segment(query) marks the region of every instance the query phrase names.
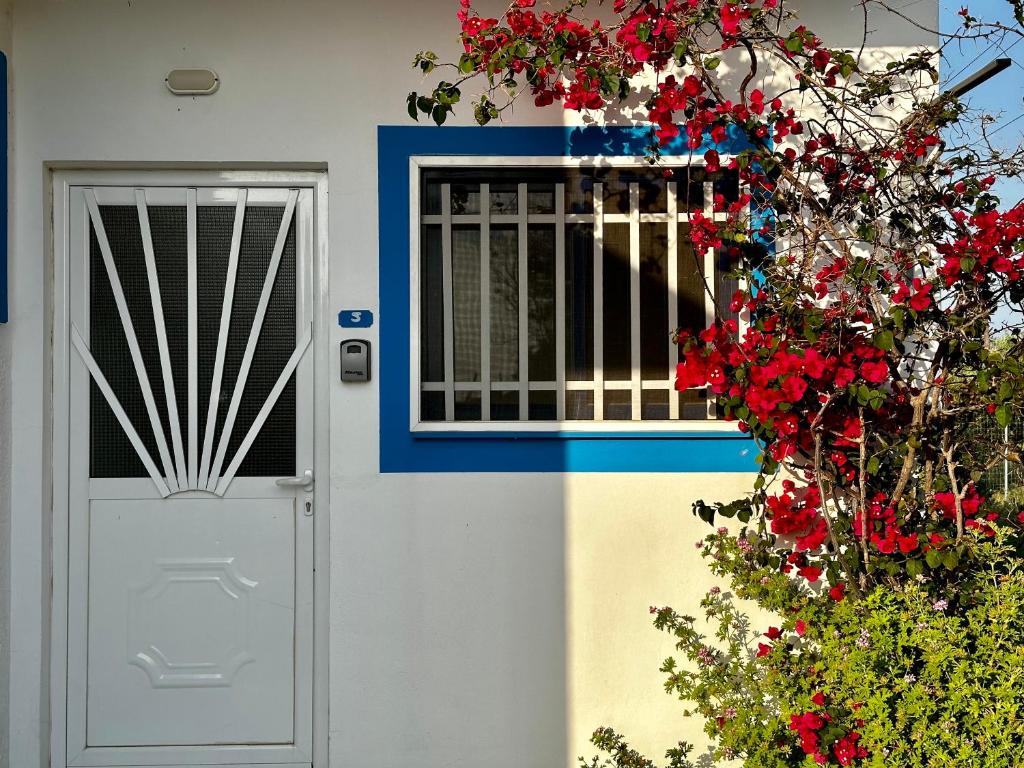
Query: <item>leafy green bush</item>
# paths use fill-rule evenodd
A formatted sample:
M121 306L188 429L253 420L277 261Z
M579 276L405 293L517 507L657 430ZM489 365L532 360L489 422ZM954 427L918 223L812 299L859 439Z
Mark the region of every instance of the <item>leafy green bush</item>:
M656 627L675 636L682 658L665 660L666 689L685 702L687 715L703 717L715 760L741 759L747 768L787 768L822 764L861 765L876 768L1014 768L1022 763L1024 739L1024 567L1011 542L1016 532L1001 528L994 539L978 542L974 567L945 598L927 578L877 588L855 601L834 590L815 594L764 562L764 553L753 539L731 537L721 528L705 540L703 552L713 570L729 582L731 592L713 588L700 603L712 630L710 637L697 630L696 620L667 608L654 608ZM610 756L605 763L620 768L651 768L655 763L631 749L615 731L605 728L595 733L593 742ZM736 598L772 608L780 618L773 627L752 627ZM672 768L690 768L692 748L682 743L665 757Z

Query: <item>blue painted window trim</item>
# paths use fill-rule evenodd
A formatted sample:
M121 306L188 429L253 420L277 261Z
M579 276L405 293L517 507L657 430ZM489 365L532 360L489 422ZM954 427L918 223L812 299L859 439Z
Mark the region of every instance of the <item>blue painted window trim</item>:
M410 360L408 355L411 328L409 284L410 156L421 155L506 156L561 156L586 157L643 155L651 140L647 130L631 128L487 127L378 126L379 241L380 427L380 472L755 472L756 445L740 433L696 432L411 432L409 424ZM723 153L737 152L747 146L734 135L717 146L709 143L692 152L701 154L712 147ZM691 152L681 142L666 148L666 154L683 155Z

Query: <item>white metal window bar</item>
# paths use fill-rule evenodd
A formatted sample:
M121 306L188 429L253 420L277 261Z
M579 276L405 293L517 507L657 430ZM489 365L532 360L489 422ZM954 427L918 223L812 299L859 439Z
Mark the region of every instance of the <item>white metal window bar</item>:
M491 211L491 183L480 182L478 211L452 211L452 183L440 183L440 213L421 212L421 171L430 168L531 168L580 164L563 158L488 158L415 158L411 161L413 335L412 344L411 428L418 431L513 429L517 431L619 429L647 431L688 429L715 430L729 427L718 420L714 398L706 398L706 420L680 420L680 402L674 391L674 371L678 353L669 332L680 324L676 292L679 281L679 224L689 223L692 215L679 201L677 182L667 181L667 211L642 212L639 182L628 184L628 212L605 212L603 182L594 181L592 213L566 212L565 184L554 183L554 213L530 213L528 205L529 183L518 183L516 212ZM491 231L494 225L515 226L518 246L518 379L493 381L490 360ZM593 327L593 375L589 381L566 380L566 227L572 224L587 224L593 227L593 273L592 277ZM667 232L667 284L669 371L667 379L646 379L642 377L641 352L640 228L642 224L665 224ZM528 240L530 225L554 225L555 381L530 381ZM452 240L454 227L477 227L480 234L480 372L479 381L456 381L454 330L455 301ZM604 229L607 224L629 225L630 377L626 381L606 380L604 365ZM421 225L440 227L443 310L443 381L420 381L420 351L422 322L420 292ZM716 306L732 297L717 297L716 253L710 249L703 255L703 279L711 295L704 298L704 326L714 322ZM510 423L491 419L494 392L518 392L518 420ZM566 421L567 392L592 392L593 419ZM668 391L668 420L643 420L643 392ZM629 392L630 420L605 419L605 394L608 390ZM530 420L530 392L555 393L555 420ZM444 420L426 421L420 417L421 394L431 392L444 393ZM480 420L456 420L457 392L480 395ZM703 215L721 223L727 215L714 211L714 183L703 181ZM611 165L636 165L636 159L615 159ZM701 167L686 158L675 166ZM741 333L746 319L740 315Z

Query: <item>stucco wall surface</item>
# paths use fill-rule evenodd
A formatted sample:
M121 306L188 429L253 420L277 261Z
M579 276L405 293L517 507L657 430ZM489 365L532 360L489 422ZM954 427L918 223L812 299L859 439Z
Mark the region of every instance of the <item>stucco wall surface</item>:
M749 474L380 474L378 470L378 388L348 388L330 383L331 537L329 763L352 768L566 766L593 752L586 738L604 723L628 732L636 746L658 757L681 737L700 742L700 724L681 720L678 703L663 695L658 668L673 644L650 628L649 604L670 604L692 613L711 582L692 544L707 529L689 513L693 499L729 499L749 488ZM11 324L0 332L0 476L10 469L11 559L10 763L17 766L46 765L49 601L48 444L48 164L325 164L329 170L330 306L377 308L377 125L408 124L404 96L421 83L408 64L418 48L452 48L455 5L446 1L262 0L28 0L15 2L14 183L12 191ZM173 98L163 86L167 70L189 66L212 67L222 79L221 91L209 98ZM852 2L808 3L821 35L850 35L861 23ZM896 47L921 43L920 34L889 23L876 44ZM564 119L558 110L517 109L515 124L547 124ZM906 2L931 23L935 2ZM4 421L8 412L14 452L7 461ZM334 349L344 333L337 328L322 342ZM10 372L10 411L5 410L4 370Z
M10 616L9 605L10 583L10 517L11 413L10 388L11 334L7 326L0 325L0 766L4 766L8 751L10 640ZM11 0L4 0L0 5L0 50L10 59L12 55ZM3 148L9 157L12 144L9 138L8 146ZM7 121L10 128L9 115L5 113L0 119ZM8 105L10 100L11 87L8 81Z

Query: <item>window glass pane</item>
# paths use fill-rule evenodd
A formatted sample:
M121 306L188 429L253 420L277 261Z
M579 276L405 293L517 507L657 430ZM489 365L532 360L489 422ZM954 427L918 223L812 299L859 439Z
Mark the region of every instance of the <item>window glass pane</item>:
M528 185L527 198L527 205L528 213L533 214L553 214L555 211L555 183L533 183Z
M481 395L479 391L457 391L454 393L455 401L455 421L481 421Z
M571 390L566 393L566 420L594 420L594 395L593 391L585 391Z
M445 421L444 392L430 392L421 392L420 417L422 421Z
M478 214L480 211L480 187L479 183L473 184L467 183L451 184L451 208L453 214Z
M667 213L667 186L660 170L644 168L615 168L602 170L597 177L604 185L604 201L605 213L618 213L625 214L630 212L630 186L635 183L638 187L639 203L639 212L644 213Z
M678 393L680 404L680 418L686 420L707 420L707 411L706 390L691 390L693 389Z
M595 178L603 184L603 210L605 215L614 214L628 214L630 211L628 183L623 182L621 175L616 169L599 169Z
M606 390L604 393L604 420L630 420L632 415L631 402L631 392L628 390Z
M480 229L475 226L457 226L452 229L453 290L454 369L456 381L480 381Z
M529 394L529 419L532 421L551 421L555 420L557 415L556 406L556 392L552 390L546 391L531 391Z
M677 206L680 211L704 210L706 206L704 184L707 179L707 175L703 168L695 167L687 167L676 170L674 176L677 186Z
M566 196L565 209L568 214L588 214L593 213L593 188L594 180L592 175L576 170L567 171L566 177L565 192Z
M703 278L704 259L696 257L690 235L690 225L684 223L678 225L677 241L678 245L677 259L678 263L677 270L678 281L677 292L677 315L679 327L695 334L706 327L705 308L706 289Z
M439 215L445 185L449 185L452 216L481 216L482 185L487 184L489 284L481 287L482 221L451 222L452 338L444 340L444 262L441 224L425 224L422 229L420 263L421 381L443 383L445 365L452 366L456 382L481 382L483 353L489 356L491 389L489 413L483 414L480 391L456 391L454 419L513 422L520 419L555 420L557 398L554 389L530 390L522 414L519 385L521 377L520 344L524 346L532 385L551 386L562 377L567 382L592 382L595 375L595 345L600 344L606 388L602 412L595 413L594 391L565 389L566 420L668 419L669 403L678 403L681 419L707 420L707 403L704 391L679 393L654 384L672 379L677 356L670 347L669 306L676 313L678 326L693 333L705 328L710 286L723 317L738 283L726 276L733 269L727 254L713 253L714 272L704 286L705 255L694 253L687 223L639 221L639 252L630 254L631 187L642 215L668 212L668 180L674 181L679 211L705 210L705 183L728 202L736 201L740 191L735 172L708 174L700 166L675 168L667 181L662 171L643 166L594 168L496 167L432 168L422 172L422 214ZM558 224L532 221L526 226L526 244L520 243L518 222L494 219L524 213L534 217L551 216L556 208L558 185L564 185L564 208L568 217L593 214L594 183L603 183L604 214L619 221L604 220L600 264L594 264L595 224L590 221L564 223L564 325L564 370L557 371L555 253ZM445 418L443 392L422 393L421 408L425 420ZM634 411L631 390L616 388L636 375L648 382ZM481 351L481 310L487 298L489 347ZM594 297L594 267L601 269L601 298ZM668 285L669 257L679 276L674 285ZM639 349L632 349L633 322L639 325ZM679 239L674 255L667 250L670 231ZM631 284L639 282L638 306L634 306ZM520 339L520 314L529 338ZM454 348L451 362L445 360L445 347ZM639 275L631 274L633 262L639 262ZM527 306L521 308L520 287ZM594 314L600 300L601 318Z
M427 215L438 215L442 213L442 190L440 181L428 181L423 184L423 213Z
M507 390L492 390L491 395L491 420L496 421L514 421L519 419L519 392Z
M634 171L629 179L630 183L637 183L639 194L639 212L644 213L667 213L667 185L661 171L646 170L640 171Z
M565 293L566 379L572 381L592 381L594 370L594 312L593 289L593 225L567 225L566 244Z
M722 195L728 203L736 202L739 198L739 178L737 173L718 172L713 174L709 174L709 178L713 183L715 195Z
M480 209L479 192L481 183L489 183L491 213L506 215L518 212L518 183L528 184L528 211L535 214L554 214L556 183L565 184L565 211L571 214L588 214L593 212L593 185L597 171L592 168L490 167L436 168L423 170L422 179L422 214L434 215L441 214L441 184L451 183L452 214L477 214ZM599 173L608 174L608 168Z
M667 390L643 390L641 394L641 418L645 420L667 420L669 417L669 391Z
M514 214L518 212L518 185L514 183L492 183L490 186L490 212L493 215L504 214Z
M644 380L664 380L668 377L669 343L672 329L668 327L667 240L668 224L640 223L640 309L641 375Z
M519 324L518 233L515 225L491 225L490 262L490 352L491 380L499 382L516 382L519 378Z
M134 365L95 233L90 222L90 310L89 345L93 355L151 456L156 456L156 438L151 428ZM136 207L103 205L100 210L116 269L139 342L144 364L151 381L159 381L160 367L138 216ZM147 471L95 381L90 378L90 477L146 477ZM159 407L162 400L158 395L157 404L162 423L166 423L166 412Z
M604 224L603 264L603 358L605 380L631 380L631 354L629 224Z
M422 228L421 282L421 380L427 382L440 382L444 380L443 268L442 236L441 225L427 225Z
M555 343L555 227L546 225L531 225L528 230L528 259L529 359L529 381L555 381L556 354Z
M731 274L737 266L734 258L730 256L727 249L720 249L714 253L715 273L715 293L718 316L724 319L737 318L738 314L729 310L733 295L739 288L739 280Z

